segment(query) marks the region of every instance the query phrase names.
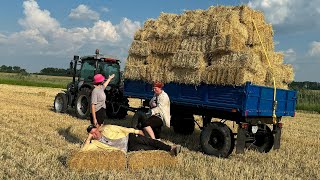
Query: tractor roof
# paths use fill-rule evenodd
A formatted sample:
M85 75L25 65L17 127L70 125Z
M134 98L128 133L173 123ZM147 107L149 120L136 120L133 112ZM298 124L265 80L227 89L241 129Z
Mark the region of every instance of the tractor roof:
M106 62L119 63L120 61L120 60L113 58L107 57L101 54L97 55L93 55L83 56L81 58L82 61L91 60L102 61Z

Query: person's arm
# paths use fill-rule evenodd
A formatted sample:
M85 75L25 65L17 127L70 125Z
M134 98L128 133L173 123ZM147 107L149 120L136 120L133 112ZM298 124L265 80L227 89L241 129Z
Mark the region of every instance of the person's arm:
M88 134L87 140L86 138L84 145L82 146L84 147L89 144L90 144L92 138L92 134Z
M95 106L96 105L92 103L91 105L91 109L92 113L93 123L95 126L99 126L96 118Z
M133 128L129 128L115 125L108 125L109 127L117 131L121 131L125 133L131 133L138 134L144 136L144 134L142 130L138 130Z
M113 74L108 77L108 78L103 84L104 87L107 87L109 83L115 76L114 74Z

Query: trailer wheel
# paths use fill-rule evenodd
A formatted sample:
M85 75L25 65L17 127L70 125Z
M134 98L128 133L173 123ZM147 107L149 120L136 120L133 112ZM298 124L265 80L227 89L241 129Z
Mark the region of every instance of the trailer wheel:
M187 116L186 115L182 116L182 117L178 115L172 115L171 120L174 131L176 133L185 135L189 135L193 133L194 131L194 125L195 127L194 118L192 114Z
M76 114L78 118L83 119L87 119L89 117L90 111L91 94L91 90L88 88L83 88L78 94L76 101L75 108L76 106Z
M65 113L66 112L68 107L67 102L67 97L65 93L58 93L55 98L54 103L54 108L55 112L61 113Z
M204 152L209 155L212 155L225 158L229 156L232 152L233 151L235 142L234 137L232 132L228 126L222 123L216 122L215 122L208 124L202 131L200 136L200 140L201 146Z
M117 119L124 119L127 115L127 109L126 109L122 107L119 108L119 105L116 103L108 103L107 106L106 111L106 115L107 113L108 118ZM125 102L125 106L129 107L128 99L124 100ZM117 111L119 112L116 112Z
M267 125L263 124L262 125L258 125L258 131L254 134L253 135L254 139L252 143L246 143L246 148L252 150L256 150L262 153L266 153L270 151L272 149L274 141L274 137L271 130Z

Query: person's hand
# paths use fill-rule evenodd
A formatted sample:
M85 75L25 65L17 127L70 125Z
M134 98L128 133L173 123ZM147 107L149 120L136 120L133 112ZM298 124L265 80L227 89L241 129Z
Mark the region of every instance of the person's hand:
M110 77L109 78L110 80L114 78L116 76L113 74L108 76Z
M138 134L144 136L144 134L142 130L139 130Z

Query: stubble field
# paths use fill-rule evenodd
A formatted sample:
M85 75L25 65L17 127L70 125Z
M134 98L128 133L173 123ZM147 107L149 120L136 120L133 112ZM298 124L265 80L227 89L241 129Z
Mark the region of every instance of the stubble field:
M203 154L199 147L199 136L200 132L198 128L192 135L186 136L174 134L171 129L164 130L163 139L169 142L183 145L182 153L178 157L178 165L174 168L165 167L135 171L127 171L79 172L68 168L66 161L71 152L80 148L86 134L85 129L75 132L81 136L74 136L71 130L86 126L90 122L77 119L72 111L67 114L60 114L53 112L53 104L54 96L61 90L52 88L42 88L8 85L0 85L0 162L0 179L7 179L320 179L320 114L297 113L296 118L283 118L284 126L280 150L263 154L249 150L244 154L237 154L233 152L229 158L221 159ZM133 114L129 113L125 120L110 120L106 122L127 126ZM138 106L140 101L130 98L130 106Z

